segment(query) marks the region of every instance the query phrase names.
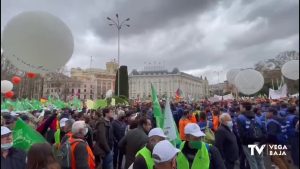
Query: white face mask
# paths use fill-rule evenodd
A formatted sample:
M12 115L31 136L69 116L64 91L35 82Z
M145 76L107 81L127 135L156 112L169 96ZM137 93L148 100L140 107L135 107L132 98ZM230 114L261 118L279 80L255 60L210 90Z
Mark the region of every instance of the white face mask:
M233 122L231 121L227 121L227 126L228 126L231 131L233 127Z
M1 148L2 150L6 150L10 149L13 145L13 142L9 143L3 144L1 144Z

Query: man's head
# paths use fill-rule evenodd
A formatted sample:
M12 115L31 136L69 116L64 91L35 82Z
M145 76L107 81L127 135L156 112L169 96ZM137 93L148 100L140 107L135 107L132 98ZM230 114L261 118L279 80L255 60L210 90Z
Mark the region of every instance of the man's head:
M112 119L113 117L113 111L110 109L106 108L102 110L103 114L103 117L108 119Z
M4 126L1 126L1 151L4 151L10 149L12 147L13 143L12 133L10 129Z
M266 116L267 119L269 119L273 117L278 115L278 113L276 109L272 108L270 108Z
M12 114L4 114L3 117L4 121L3 119L4 123L4 126L8 127L11 131L14 127L15 125L15 123L17 119L16 117L11 115Z
M167 135L166 137L162 129L160 128L154 128L152 129L151 129L148 135L148 142L147 147L152 151L155 145L159 142L166 139Z
M63 128L64 132L67 133L71 131L72 130L72 126L75 121L74 119L69 119L65 122L65 126Z
M240 106L240 110L243 111L251 111L252 107L251 103L249 102L243 102Z
M87 126L84 121L75 121L72 126L72 131L73 135L78 137L80 138L84 138L87 133L88 133L88 129Z
M167 140L164 140L157 143L154 148L152 154L155 164L155 168L158 169L176 169L176 160L177 154L181 151L177 149Z
M152 125L150 119L146 118L147 117L142 117L139 121L139 126L143 128L146 133L149 133L150 129L151 131Z
M196 124L194 123L190 123L186 125L184 129L184 131L186 138L187 141L201 141L201 138L206 135L201 131L199 126Z
M232 129L233 125L232 119L230 115L231 114L226 113L222 113L219 118L220 123L228 127L230 128L228 129Z

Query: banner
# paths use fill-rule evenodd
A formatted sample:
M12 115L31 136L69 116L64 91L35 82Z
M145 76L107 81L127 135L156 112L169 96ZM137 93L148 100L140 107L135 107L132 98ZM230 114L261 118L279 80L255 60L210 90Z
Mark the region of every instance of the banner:
M285 83L281 88L277 90L272 90L274 89L269 88L269 99L278 99L287 97L287 86Z

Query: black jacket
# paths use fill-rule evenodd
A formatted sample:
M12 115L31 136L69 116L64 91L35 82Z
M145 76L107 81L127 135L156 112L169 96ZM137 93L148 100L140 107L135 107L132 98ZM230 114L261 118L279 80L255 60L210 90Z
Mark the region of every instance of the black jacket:
M94 154L96 155L100 155L100 157L104 157L109 153L112 151L113 143L113 136L111 132L111 123L102 118L96 125L95 138L96 144L94 148Z
M115 143L118 143L124 136L125 135L126 123L123 122L118 120L114 120L112 123L112 127L113 139Z
M233 162L239 159L239 150L236 137L234 133L226 126L222 124L221 124L215 134L215 145L218 149L220 152L220 153L225 161Z
M8 155L5 159L1 154L1 169L25 169L26 165L26 153L24 151L13 148L12 147L9 151Z

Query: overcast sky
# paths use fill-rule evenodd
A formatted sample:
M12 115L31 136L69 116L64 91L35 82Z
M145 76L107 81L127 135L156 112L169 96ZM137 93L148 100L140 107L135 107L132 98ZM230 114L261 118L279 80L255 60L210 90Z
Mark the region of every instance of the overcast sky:
M200 75L207 76L210 84L218 82L217 72L220 72L220 82L226 79L226 72L233 68L245 68L252 67L258 61L274 57L280 52L288 50L298 50L299 46L299 0L191 0L187 1L179 0L1 0L1 32L8 21L19 12L37 10L46 11L62 19L70 28L74 36L75 46L73 55L67 64L67 68L74 67L88 68L90 64L90 56L93 56L92 67L105 68L105 62L117 57L117 30L109 26L109 22L106 17L114 18L117 12L122 20L129 17L130 28L125 27L121 29L121 57L120 61L122 65L128 65L129 72L133 69L142 70L146 62L160 62L171 71L175 66L181 70L198 76Z

